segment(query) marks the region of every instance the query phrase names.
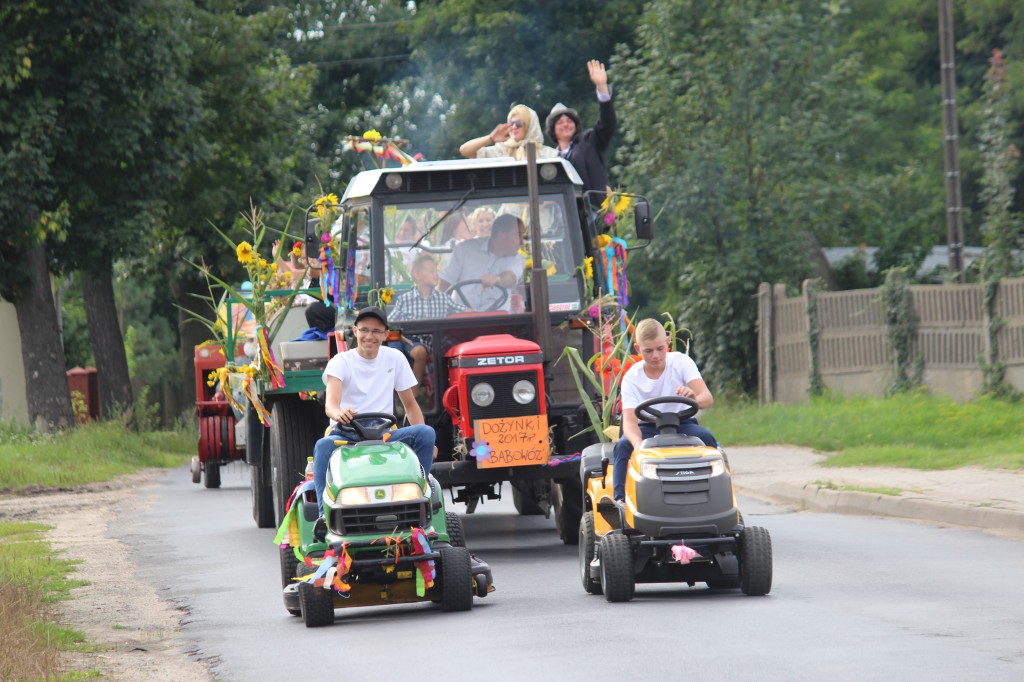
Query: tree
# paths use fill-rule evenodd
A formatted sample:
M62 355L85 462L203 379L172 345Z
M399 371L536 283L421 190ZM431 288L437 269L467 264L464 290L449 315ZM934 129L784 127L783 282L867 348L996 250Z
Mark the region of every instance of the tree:
M630 266L631 278L648 312L670 311L696 334L695 347L714 386L727 393L750 393L756 386L756 289L760 281L785 282L796 288L804 277L827 271L819 246L837 233L856 234L866 191L856 168L849 165L850 145L867 116L856 81L858 57L837 50L838 7L810 1L716 0L696 3L679 0L651 1L638 30L637 48L620 50L614 62L619 78L629 88L619 101L625 136L621 176L633 187L648 192L661 212L657 224L659 242L667 247L638 252Z
M553 105L560 101L578 109L586 122L596 120L597 102L585 66L587 59L608 60L616 43L630 43L633 29L644 3L639 0L612 0L599 3L577 0L551 3L532 0L511 5L493 0L443 0L432 3L419 3L409 38L413 49L413 64L419 69L418 78L424 88L455 104L455 111L444 119L444 126L431 126L427 120L419 123L433 133L427 143L434 158L456 157L458 146L467 139L489 132L493 125L504 120L512 103L521 102L536 110L542 122ZM613 70L609 75L618 93L629 87Z
M153 0L149 2L95 0L54 4L49 28L63 34L68 49L44 53L40 67L47 89L62 96L56 124L61 133L54 143L53 173L58 192L70 205L71 224L66 241L52 249L59 271L80 273L91 343L98 372L100 400L105 416L133 405L133 394L113 290L112 273L114 258L140 253L146 246L146 236L163 210L161 192L177 183L190 155L180 140L187 135L195 117L195 96L182 80L187 56L176 27L182 25L178 0Z
M208 339L208 332L185 311L212 318L212 312L194 296L208 293L204 279L188 261L206 263L219 277L232 282L242 275L235 258L212 226L228 234L242 227L241 211L248 208L250 197L266 214L268 224L282 228L291 216L291 235L300 227L302 211L311 199L315 176L326 177L326 165L318 165L311 137L318 120L309 110L316 70L309 66L295 67L272 38L281 33L288 20L282 11L247 6L236 12L235 3L223 0L194 7L188 13L190 60L188 82L199 91L201 118L189 141L196 157L184 171L183 181L167 198L168 210L152 240L149 257L134 263L139 274L170 286L179 309L177 325L180 336L180 362L184 400L191 401L194 394L193 347Z
M55 128L60 101L58 96L44 88L35 66L39 55L51 45L53 35L48 26L47 11L31 1L0 6L0 178L0 295L14 303L18 315L23 360L27 381L26 389L29 419L40 430L50 430L68 427L73 423L70 399L66 386L64 359L50 286L45 239L64 236L62 216L51 173Z

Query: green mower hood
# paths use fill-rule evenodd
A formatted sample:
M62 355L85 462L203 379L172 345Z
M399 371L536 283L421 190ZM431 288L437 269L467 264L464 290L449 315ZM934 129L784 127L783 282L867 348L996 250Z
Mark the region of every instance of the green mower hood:
M424 488L424 480L420 464L414 452L404 443L377 443L371 444L339 447L332 453L329 464L327 483L332 498L336 498L339 490L343 488L367 486L379 486L401 483L413 482Z

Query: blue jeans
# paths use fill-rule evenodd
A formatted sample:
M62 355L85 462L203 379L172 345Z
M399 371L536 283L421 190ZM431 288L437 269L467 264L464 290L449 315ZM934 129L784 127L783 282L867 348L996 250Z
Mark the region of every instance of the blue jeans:
M336 449L335 440L347 440L351 443L357 443L360 439L353 429L339 424L329 435L318 440L314 448L314 483L317 497L318 509L323 513L323 495L326 485L326 475L331 454ZM389 442L403 442L413 450L425 473L429 475L433 459L433 451L435 443L435 432L433 427L425 425L411 425L390 432Z
M616 444L613 451L613 495L616 500L625 499L625 484L629 461L634 448L629 440L624 435ZM679 424L678 434L694 436L700 439L708 446L717 448L718 444L709 429L699 425L693 417ZM640 421L639 425L641 433L644 439L657 435L657 429L654 424Z

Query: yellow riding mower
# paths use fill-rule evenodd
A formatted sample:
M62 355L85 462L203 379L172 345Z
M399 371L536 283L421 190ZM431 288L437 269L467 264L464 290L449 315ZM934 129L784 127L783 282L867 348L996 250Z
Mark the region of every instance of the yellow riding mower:
M769 593L772 583L772 549L770 535L763 527L745 526L736 502L728 460L720 448L706 446L700 439L678 433L680 424L698 412L697 404L689 398L666 396L645 401L636 407L637 419L656 425L657 435L644 440L633 452L628 467L624 502L613 501L612 463L614 443L601 443L589 446L582 453L581 471L585 510L580 527L579 555L582 585L589 594L604 594L609 602L629 601L634 595L636 583L686 582L691 587L702 581L711 589L740 589L745 595L760 596ZM657 410L654 406L681 402L684 406L679 412Z

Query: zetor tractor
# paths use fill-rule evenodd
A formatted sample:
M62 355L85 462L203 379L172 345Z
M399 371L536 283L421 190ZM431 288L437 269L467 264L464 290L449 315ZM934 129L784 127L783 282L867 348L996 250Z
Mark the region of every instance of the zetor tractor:
M355 444L340 440L330 459L321 521L311 471L290 498L288 511L274 541L280 545L284 605L290 614L301 615L307 628L333 624L335 608L418 602L439 602L443 611L470 610L474 596L485 597L493 588L490 568L470 554L465 544L459 516L444 509L442 490L434 478L425 475L413 451L405 443L387 443L388 429L396 423L396 416L380 413L363 413L351 425L361 438Z
M577 171L565 160L518 161L509 158L417 162L402 167L365 170L351 179L340 201L340 219L329 236L318 233L318 223L306 222L305 252L318 253L325 237L341 250L330 278L338 283L338 322L331 349L354 345L349 333L356 311L368 304L386 304L390 328L406 338L422 344L428 350L417 397L427 423L437 431L438 456L431 473L471 514L480 502L501 497L503 483L509 482L517 511L522 514L554 514L556 526L565 544L577 543L583 496L579 474L579 452L597 439L586 430L590 423L568 361L556 362L568 346L587 359L597 352L593 324L585 315L595 297L604 295L605 269L597 237L611 229L603 220L597 222ZM520 217L528 228L522 239L523 261L532 260L513 287L495 286L500 295L487 304L464 311L406 320L395 314L399 298L417 292L412 263L422 254L432 255L442 279L458 248L451 235L477 212ZM299 437L312 423L305 413L323 409L315 402L304 404L270 393L267 398L275 407L269 440L276 498L280 470L291 491L313 446ZM635 247L645 246L651 240L650 206L641 200L634 203ZM452 281L446 293L457 303L470 302L481 280ZM281 345L289 392L294 384L288 366L301 350L295 342ZM328 342L321 342L320 368L328 360ZM596 276L587 282L591 267Z
M703 582L713 589L740 588L745 595L760 596L770 592L772 581L772 543L767 529L745 525L736 503L728 460L720 449L705 446L702 440L677 433L680 422L696 414L698 405L689 398L670 396L647 400L636 407L637 418L657 425L658 435L644 440L631 456L626 481L625 503L613 501L611 463L614 443L595 444L583 452L581 474L587 506L580 527L579 554L582 585L589 594L604 594L608 602L629 601L634 595L635 583ZM654 406L681 402L685 407L678 412L660 411Z

